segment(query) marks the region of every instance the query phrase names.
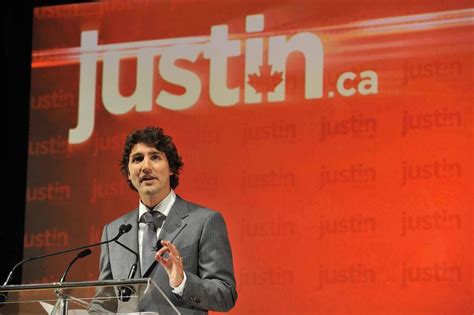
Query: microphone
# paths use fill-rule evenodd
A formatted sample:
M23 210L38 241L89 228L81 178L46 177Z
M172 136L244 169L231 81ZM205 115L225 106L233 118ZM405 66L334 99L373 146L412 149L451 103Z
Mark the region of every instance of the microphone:
M62 276L59 281L59 283L60 283L64 282L67 274L72 265L79 259L87 256L91 254L93 252L88 248L78 253L74 259L70 262Z
M20 266L27 262L39 259L57 255L88 248L98 246L112 242L116 241L124 234L130 231L132 227L131 224L126 225L122 224L119 228L118 234L113 238L109 240L89 245L81 246L82 247L73 248L47 254L31 257L26 258L17 263L12 269L8 275L3 285L4 286L8 285L11 280L16 269Z
M124 225L126 224L122 224L119 228L119 233L116 237L115 240L117 240L121 235L126 233L130 231L132 229L132 225L130 224Z
M132 266L129 273L128 278L128 279L132 279L134 277L138 267L139 255L138 253L134 251L130 248L117 240L116 243L118 244L129 251L135 255L135 262Z
M127 302L131 299L131 295L135 293L135 289L133 287L129 286L123 286L119 288L118 287L118 291L119 299L123 302ZM135 256L135 262L132 266L129 272L128 279L128 280L133 279L136 273L138 266L139 258L139 254L117 240L116 243L123 247L134 254Z
M73 264L79 259L88 256L92 251L88 248L78 253L74 259L69 263L65 271L59 281L60 284L64 282L67 274ZM62 309L63 307L61 314L66 314L67 312L68 304L68 300L64 296L61 289L57 288L55 291L56 295L61 299L62 303Z

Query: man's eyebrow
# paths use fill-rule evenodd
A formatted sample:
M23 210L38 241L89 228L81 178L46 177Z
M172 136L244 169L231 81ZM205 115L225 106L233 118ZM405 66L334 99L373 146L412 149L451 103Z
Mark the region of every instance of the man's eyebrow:
M152 150L154 151L149 151L148 154L164 154L164 153L158 150Z

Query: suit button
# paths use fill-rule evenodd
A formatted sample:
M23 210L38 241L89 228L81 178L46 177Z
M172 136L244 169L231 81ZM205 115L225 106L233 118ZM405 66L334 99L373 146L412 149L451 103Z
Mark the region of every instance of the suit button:
M192 302L196 303L200 303L200 299L199 298L195 296L191 296L190 299Z

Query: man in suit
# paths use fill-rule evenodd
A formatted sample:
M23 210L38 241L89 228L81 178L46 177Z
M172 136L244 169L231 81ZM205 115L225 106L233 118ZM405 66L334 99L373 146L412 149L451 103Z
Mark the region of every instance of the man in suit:
M168 298L182 314L207 314L207 310L220 311L228 311L234 306L237 296L231 249L224 220L220 213L186 201L175 194L174 189L179 185L179 175L183 164L171 137L163 133L161 128L147 127L139 130L134 130L127 136L120 165L122 174L127 178L129 186L139 194L139 207L106 225L103 230L102 241L113 239L122 224L130 224L133 228L120 238L120 242L139 254L140 268L135 277L150 277L164 292ZM135 255L115 242L102 245L101 251L99 280L126 279L136 259ZM172 314L166 307L166 302L157 291L145 295L138 306L138 311L161 311L160 314ZM107 306L107 311L117 311L117 306L112 303ZM154 250L148 246L151 237L156 243Z

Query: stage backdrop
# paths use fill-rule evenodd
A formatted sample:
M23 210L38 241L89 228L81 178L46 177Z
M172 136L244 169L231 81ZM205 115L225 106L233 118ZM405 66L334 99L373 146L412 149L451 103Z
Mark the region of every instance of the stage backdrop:
M34 10L29 151L24 256L38 255L98 241L104 224L138 206L138 196L128 188L118 166L125 135L133 129L156 124L172 135L185 163L177 193L186 199L221 211L226 219L233 251L239 298L231 314L397 314L436 315L473 314L473 53L474 7L471 1L420 0L408 1L167 1L135 0L39 7ZM23 275L25 283L56 282L74 254L27 263ZM95 280L98 275L98 248L93 254L74 265L68 280Z

